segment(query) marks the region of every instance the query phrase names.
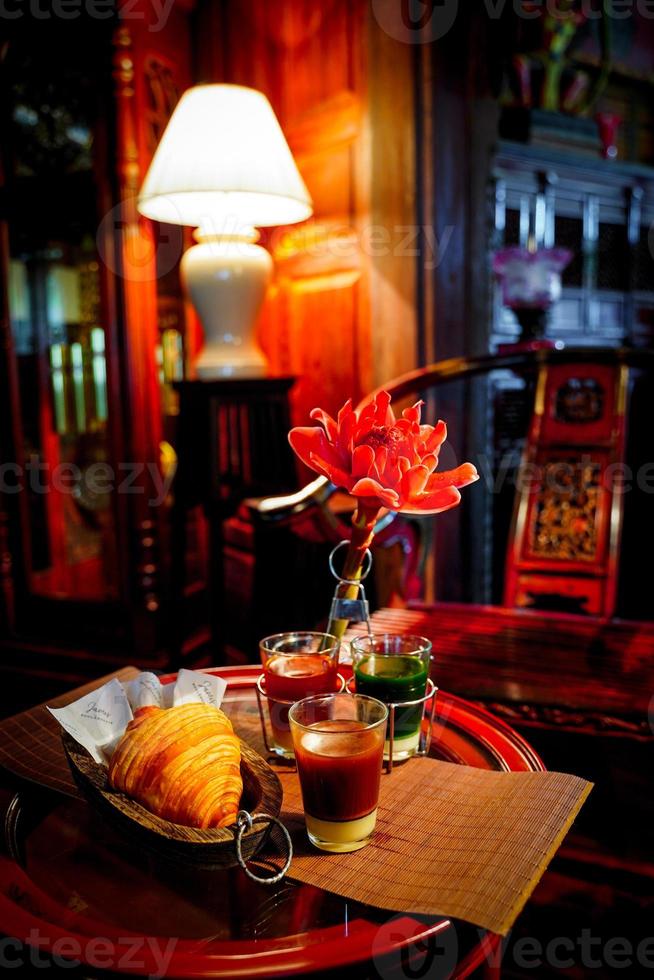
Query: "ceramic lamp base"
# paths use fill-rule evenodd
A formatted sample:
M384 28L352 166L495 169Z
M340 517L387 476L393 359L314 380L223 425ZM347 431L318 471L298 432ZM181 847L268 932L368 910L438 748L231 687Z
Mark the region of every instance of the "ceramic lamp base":
M267 362L263 356L258 360L251 358L247 360L239 361L225 353L225 344L216 345L206 344L195 363L195 372L197 377L202 380L213 380L223 378L254 378L265 377L267 373Z
M197 375L202 379L261 377L266 374L267 362L256 340L255 331L256 322L272 271L272 260L268 252L251 240L252 235L234 236L212 236L199 233L199 243L188 250L182 260L182 272L186 287L204 328L205 344L195 365Z

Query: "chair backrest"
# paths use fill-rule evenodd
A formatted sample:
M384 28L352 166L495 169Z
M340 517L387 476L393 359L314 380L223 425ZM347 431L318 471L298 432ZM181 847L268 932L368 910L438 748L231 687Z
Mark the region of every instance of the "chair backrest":
M625 365L590 362L551 364L541 367L536 385L534 408L517 484L512 531L508 545L504 601L507 606L612 617L616 610L619 550L624 510L624 495L613 477L625 462L625 413L629 368Z

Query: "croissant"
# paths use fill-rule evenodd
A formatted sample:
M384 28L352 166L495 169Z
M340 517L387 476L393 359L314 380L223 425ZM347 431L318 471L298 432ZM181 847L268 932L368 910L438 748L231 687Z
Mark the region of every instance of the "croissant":
M165 709L151 706L137 710L111 757L108 776L110 785L138 801L151 812L169 821L198 828L226 827L235 822L243 787L240 769L240 744L229 720L220 709L209 705L194 703Z

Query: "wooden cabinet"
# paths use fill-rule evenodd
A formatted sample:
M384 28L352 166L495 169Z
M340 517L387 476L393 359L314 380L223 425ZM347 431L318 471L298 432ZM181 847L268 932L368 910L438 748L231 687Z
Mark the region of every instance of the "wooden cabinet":
M570 248L573 258L563 273L563 293L549 315L548 336L569 343L593 345L617 345L622 342L644 348L653 346L652 322L654 311L654 262L649 241L654 212L654 168L637 163L597 159L556 148L499 141L491 173L492 192L489 210L490 246L525 245L530 238L540 246ZM500 290L495 290L488 342L492 346L517 339L517 324L514 314L501 303Z
M160 29L150 31L153 8L144 3L118 22L94 18L4 21L2 28L3 149L0 212L3 309L0 327L0 466L3 480L0 495L0 633L6 669L38 669L53 675L83 673L84 648L110 660L157 658L163 582L160 531L166 524L168 500L165 464L170 458L171 382L183 375L184 347L194 343L192 328L186 329L183 299L173 277L183 248L182 234L139 219L135 207L137 191L155 145L180 92L190 84L190 36L187 10L177 3Z

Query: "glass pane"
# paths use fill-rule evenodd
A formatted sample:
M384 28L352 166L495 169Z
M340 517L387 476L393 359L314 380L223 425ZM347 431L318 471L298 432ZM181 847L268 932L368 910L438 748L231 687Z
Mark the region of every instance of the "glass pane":
M9 303L19 380L24 482L29 501L30 587L35 594L60 597L100 599L115 595L115 526L110 485L105 317L101 297L101 265L95 242L98 223L98 163L95 159L101 106L98 79L108 68L102 63L111 52L100 35L80 46L75 31L59 31L50 27L50 31L20 32L9 44L4 70L10 96L9 121L8 217L10 242Z
M520 214L518 210L509 208L506 212L505 237L505 245L520 245Z
M601 222L599 228L597 288L618 291L625 291L628 287L628 271L627 267L628 249L626 226Z
M650 227L642 226L640 230L639 240L636 246L634 284L636 290L654 292L654 241Z
M555 215L555 241L557 246L568 248L572 251L573 255L572 259L562 273L562 281L564 286L581 287L583 271L583 242L582 238L583 226L582 219L563 215Z

